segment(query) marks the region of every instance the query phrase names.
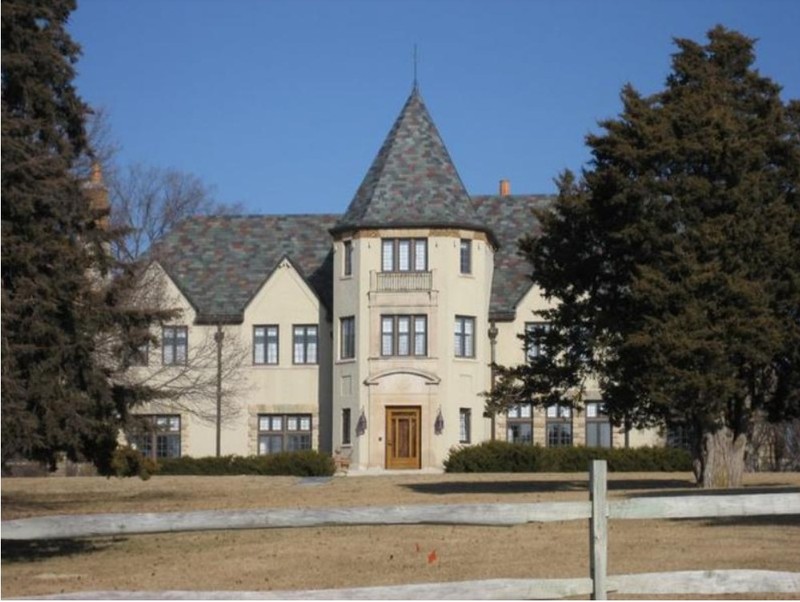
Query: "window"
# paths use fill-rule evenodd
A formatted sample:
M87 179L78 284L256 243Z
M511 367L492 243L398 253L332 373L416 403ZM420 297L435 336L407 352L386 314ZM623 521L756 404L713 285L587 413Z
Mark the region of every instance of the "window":
M353 248L351 239L343 242L344 249L343 262L343 273L346 277L352 275L352 258Z
M381 356L427 356L427 315L382 315L381 320Z
M528 322L525 324L526 342L526 356L529 361L536 358L546 355L546 349L544 341L544 337L550 331L550 324L546 322Z
M181 419L179 415L140 415L143 424L128 434L128 439L132 447L138 450L147 457L154 458L164 458L181 457Z
M548 447L572 446L572 424L571 420L572 412L569 406L559 404L555 404L547 407L546 416L546 423L547 443Z
M418 272L427 270L427 239L382 239L382 271L387 272L398 272L413 271Z
M128 361L131 366L149 366L149 342L146 342L138 346L135 350L128 351Z
M311 449L311 414L266 414L258 416L258 455L277 453L284 451L294 451Z
M349 317L341 318L340 339L340 359L351 359L355 357L355 317Z
M472 256L472 241L467 239L461 239L460 244L460 274L471 274L472 270L471 262Z
M414 267L414 271L427 271L427 239L414 239L414 259L413 263Z
M692 451L693 429L689 423L678 421L671 421L667 423L666 434L666 447L683 449Z
M184 365L187 361L187 352L188 334L186 326L164 326L162 336L162 361L164 365Z
M474 333L475 317L456 316L455 323L455 357L475 357Z
M257 365L277 365L279 362L279 327L276 325L260 325L254 326L253 335L253 363Z
M344 408L342 411L342 445L351 445L351 408Z
M533 433L532 404L527 404L515 404L510 407L507 414L507 441L513 443L518 443L533 444Z
M611 425L605 410L605 404L597 402L591 402L586 404L586 447L603 447L608 448L612 447L612 434Z
M471 409L467 408L460 408L459 413L459 422L460 428L459 443L471 443Z
M293 364L316 364L318 361L317 355L318 345L318 329L316 325L295 325L293 328Z

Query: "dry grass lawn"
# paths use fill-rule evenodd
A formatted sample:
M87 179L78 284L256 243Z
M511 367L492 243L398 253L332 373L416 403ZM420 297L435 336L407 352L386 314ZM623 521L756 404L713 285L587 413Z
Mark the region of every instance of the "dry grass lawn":
M245 590L333 588L497 578L576 577L588 575L588 529L584 521L507 527L398 526L376 527L343 527L187 533L31 543L2 542L2 597L93 590ZM283 507L315 507L447 503L534 502L587 499L587 477L579 474L420 475L416 474L305 480L291 477L155 477L149 481L90 478L3 479L2 484L2 520L41 515ZM609 573L711 569L760 569L800 571L800 516L706 520L612 521L610 527ZM687 473L633 474L610 474L611 497L697 494ZM747 474L745 493L800 491L800 474Z

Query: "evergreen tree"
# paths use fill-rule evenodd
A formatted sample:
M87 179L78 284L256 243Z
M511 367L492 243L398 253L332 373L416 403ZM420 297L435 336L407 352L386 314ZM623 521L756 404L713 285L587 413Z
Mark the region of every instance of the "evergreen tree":
M613 423L644 427L678 421L691 427L697 481L705 486L735 486L741 483L747 434L757 414L776 420L799 415L800 403L800 102L782 103L780 87L754 70L753 40L718 26L709 32L707 46L679 38L665 90L646 98L627 85L622 92L623 111L618 118L601 122L603 133L586 138L594 157L579 179L567 171L559 180L559 195L552 211L540 213L544 235L524 240L521 247L533 263L533 279L559 306L543 314L553 325L543 337L550 353L526 366L504 369L490 405L500 406L535 394L540 403L579 399L584 379L596 375Z
M64 29L74 6L74 0L2 0L2 462L21 456L54 465L62 452L73 460L86 459L95 463L102 472L108 472L110 458L131 406L153 396L153 391L114 384L114 374L126 368L126 357L149 337L147 326L158 315L128 310L117 301L130 280L128 271L113 265L108 250L112 234L102 226L103 216L93 209L73 168L80 156L88 151L84 129L85 108L72 83L79 48Z

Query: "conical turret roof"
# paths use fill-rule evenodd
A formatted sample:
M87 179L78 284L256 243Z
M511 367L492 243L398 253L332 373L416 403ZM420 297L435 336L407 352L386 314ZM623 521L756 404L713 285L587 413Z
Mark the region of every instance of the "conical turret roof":
M415 86L344 215L333 229L331 233L368 228L446 227L470 229L487 232L494 243L494 236L478 215L418 90Z

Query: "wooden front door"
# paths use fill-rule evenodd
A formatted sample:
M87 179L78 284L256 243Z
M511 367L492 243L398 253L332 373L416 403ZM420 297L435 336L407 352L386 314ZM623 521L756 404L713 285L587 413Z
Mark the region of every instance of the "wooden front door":
M386 412L386 469L421 469L421 407L387 407Z

